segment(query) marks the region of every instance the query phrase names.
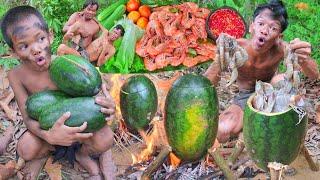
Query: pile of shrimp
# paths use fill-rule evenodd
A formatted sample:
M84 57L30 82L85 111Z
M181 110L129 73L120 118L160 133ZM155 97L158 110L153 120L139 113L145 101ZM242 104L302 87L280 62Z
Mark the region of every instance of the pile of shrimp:
M169 65L176 66L183 64L184 66L191 67L199 63L214 59L215 53L215 47L212 43L206 42L207 34L205 26L205 22L210 12L208 9L203 8L199 8L197 4L191 2L187 2L179 5L165 6L154 8L152 13L144 35L136 46L136 53L140 56L144 58L144 63L147 70L152 71L163 68Z

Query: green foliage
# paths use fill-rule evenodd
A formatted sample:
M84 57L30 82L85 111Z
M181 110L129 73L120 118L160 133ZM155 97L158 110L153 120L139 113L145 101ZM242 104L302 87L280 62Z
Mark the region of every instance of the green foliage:
M1 32L0 34L0 66L5 68L6 70L11 69L20 63L19 62L17 59L16 59L12 57L9 57L8 54L8 50L9 48L5 42L4 43L3 37ZM6 12L9 8L9 4L2 4L0 7L0 17L2 17ZM8 56L5 59L4 56Z
M69 18L73 13L81 10L84 0L79 0L81 1L75 0L34 0L29 2L30 4L31 5L39 9L47 22L49 27L53 32L55 37L53 43L51 47L53 52L55 53L59 44L61 44L62 39L63 35L62 30L63 26Z
M11 69L20 64L20 62L16 59L11 57L9 58L1 58L0 56L0 66L7 70Z
M309 8L304 10L300 10L294 6L301 1L295 0L291 0L285 3L288 11L289 20L289 24L288 28L284 31L284 39L289 42L294 39L298 38L304 41L311 43L312 47L312 58L316 60L319 67L320 61L320 46L319 42L320 38L320 16L319 18L320 11L320 7L319 9L320 4L318 0L314 0L304 1L308 4Z

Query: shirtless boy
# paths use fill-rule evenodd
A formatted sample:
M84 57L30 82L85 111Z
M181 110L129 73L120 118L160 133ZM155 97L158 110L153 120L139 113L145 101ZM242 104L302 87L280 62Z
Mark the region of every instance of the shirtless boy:
M83 56L87 59L89 56L85 49L92 43L92 41L96 39L100 30L100 27L98 23L94 18L99 7L98 1L92 0L86 0L83 6L83 10L80 12L76 12L72 14L67 22L63 28L63 32L66 33L63 38L63 43L58 48L57 53L58 55L69 54L77 54ZM71 39L71 47L68 46L67 43Z
M99 23L94 17L98 8L98 3L94 1L87 1L84 5L84 11L80 12L73 13L63 29L65 33L62 44L58 48L57 53L58 55L71 54L84 57L88 59L92 62L97 61L97 66L103 65L107 59L114 55L115 49L112 44L112 42L124 34L124 30L122 26L118 25L112 30L114 31L109 32L99 24ZM67 45L69 40L71 40L71 48ZM100 30L102 31L101 35L98 37Z
M245 64L238 69L239 74L237 79L237 83L240 92L234 99L232 105L227 108L219 117L219 125L217 138L219 142L226 142L231 135L235 135L239 133L243 126L243 112L246 102L249 97L255 90L255 84L257 80L274 83L273 82L283 79L283 75L276 75L279 64L284 57L285 46L287 43L282 40L283 32L286 28L288 24L287 17L287 13L285 8L281 1L275 0L271 0L269 3L258 6L255 11L253 17L253 21L249 28L249 31L251 35L251 39L237 39L238 43L248 52L249 58ZM310 57L311 49L310 43L302 41L298 39L294 39L289 45L292 50L298 55L299 60L299 64L303 73L308 77L312 79L318 78L319 72L316 62ZM220 67L218 63L213 63L204 74L216 85L220 79Z
M18 155L27 161L39 159L48 155L49 151L55 150L53 145L69 146L77 141L82 143L81 149L76 154L76 160L89 172L91 176L101 180L100 170L105 168L103 163L99 165L88 156L91 154L101 154L100 159L103 159L105 152L113 145L113 135L111 130L107 125L96 133L81 133L86 128L87 124L85 123L79 127L68 127L63 124L71 115L68 111L60 117L51 129L47 131L40 129L39 123L28 116L25 109L25 103L28 97L33 94L48 89L54 90L58 88L56 86L49 77L48 68L51 61L50 45L54 37L48 32L48 27L41 14L35 8L28 6L20 6L11 9L6 13L1 24L1 31L6 42L12 50L13 54L21 60L21 65L8 72L9 81L13 91L27 129L21 136L18 141L17 150ZM102 106L101 111L106 114L106 120L114 118L115 106L114 101L108 93L104 84L102 90L106 97L96 97L96 103ZM30 177L34 179L36 174L32 171Z
M113 47L113 42L120 37L124 35L124 28L120 25L118 25L110 32L104 29L101 36L95 40L88 46L87 51L89 55L89 59L91 62L96 61L97 61L97 66L99 66L103 65L106 61L107 60L115 54L116 50L114 46Z

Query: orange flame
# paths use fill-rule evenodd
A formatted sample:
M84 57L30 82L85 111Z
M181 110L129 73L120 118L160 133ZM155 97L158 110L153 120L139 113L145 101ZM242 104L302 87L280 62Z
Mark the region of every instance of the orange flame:
M175 169L180 165L181 161L175 154L171 153L169 155L170 163L173 168L174 169Z
M116 104L116 115L121 115L120 106L120 95L119 93L123 83L123 81L121 81L121 75L117 74L107 77L109 78L109 83L113 86L110 89L110 94L113 98Z
M143 150L140 154L136 155L133 155L132 153L133 164L148 160L152 157L151 156L157 148L168 145L168 143L166 137L164 126L164 122L160 120L153 120L150 124L154 125L153 126L153 129L151 133L150 134L146 134L144 131L139 131L139 133L143 139L147 146L147 148ZM159 117L155 117L154 119L159 119Z
M132 158L132 164L136 164L141 162L149 160L154 151L154 136L151 135L149 136L146 135L145 132L141 131L138 133L140 133L146 143L147 147L147 148L143 150L140 154L137 155L131 154Z

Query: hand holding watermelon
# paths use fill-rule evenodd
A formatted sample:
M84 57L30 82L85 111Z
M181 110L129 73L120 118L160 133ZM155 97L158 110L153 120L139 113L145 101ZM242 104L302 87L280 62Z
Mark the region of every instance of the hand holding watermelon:
M91 133L80 133L83 132L87 127L87 122L84 122L81 126L77 127L70 127L65 125L65 121L69 119L71 115L71 113L70 112L66 112L55 122L52 128L48 131L47 132L46 140L49 144L54 145L69 146L76 142L85 140L93 136L93 134Z
M95 101L98 105L102 106L101 111L101 112L105 114L106 118L105 119L106 121L111 120L115 118L115 103L113 99L109 93L107 89L107 85L106 84L102 84L102 91L104 95L105 96L100 96L96 97Z

